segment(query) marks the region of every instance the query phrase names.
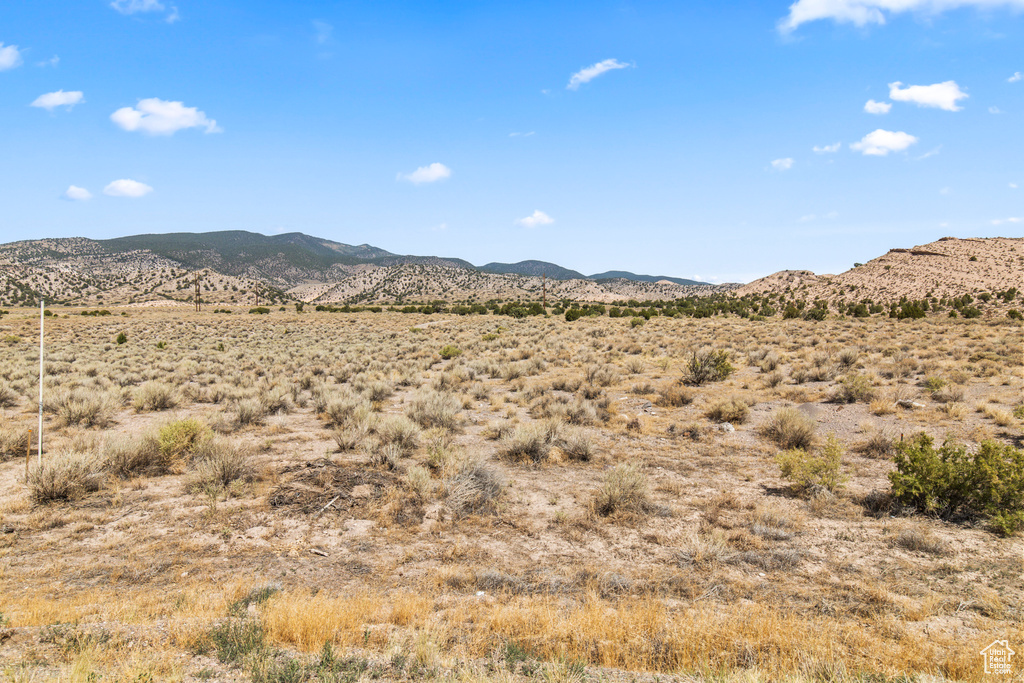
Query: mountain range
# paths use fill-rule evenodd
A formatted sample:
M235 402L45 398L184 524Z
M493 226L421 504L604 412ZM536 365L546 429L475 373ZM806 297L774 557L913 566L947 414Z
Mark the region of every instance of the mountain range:
M320 303L425 299L482 300L489 298L566 298L605 301L633 298L669 298L727 290L737 285L713 285L691 280L614 271L588 276L552 263L531 260L512 264L490 263L480 267L455 257L400 255L366 244L353 246L299 233L268 236L243 230L202 233L145 234L104 240L61 238L22 241L0 245L0 304L18 305L43 297L51 301L80 305L99 303L179 301L191 298L196 273L202 273L203 300L229 303L255 300L256 287L261 287L266 301L294 299Z

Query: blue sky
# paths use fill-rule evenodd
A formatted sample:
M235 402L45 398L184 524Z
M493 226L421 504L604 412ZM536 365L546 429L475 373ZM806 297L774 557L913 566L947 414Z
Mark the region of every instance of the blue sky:
M800 0L793 2L280 2L196 0L5 0L0 12L0 241L57 236L109 237L147 232L243 229L269 234L298 231L347 243L368 243L399 253L451 255L479 263L537 258L589 273L613 268L718 281L746 281L787 267L837 273L895 247L924 243L945 236L1020 236L1024 230L1024 77L1024 0Z

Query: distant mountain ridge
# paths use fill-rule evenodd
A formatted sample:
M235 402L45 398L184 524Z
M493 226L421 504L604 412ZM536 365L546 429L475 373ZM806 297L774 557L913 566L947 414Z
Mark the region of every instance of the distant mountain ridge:
M592 280L618 278L641 282L669 281L689 285L707 285L699 281L633 274L626 271L616 271L590 276L549 262L529 260L511 264L491 263L478 267L463 259L434 256L399 255L368 244L354 246L296 232L270 236L240 230L199 233L166 233L144 234L101 240L82 238L24 241L0 245L0 254L21 251L24 258L51 258L58 261L67 256L108 254L114 256L145 251L191 269L210 268L222 273L238 277L257 277L275 282L276 286L292 286L302 280L323 280L361 265L392 266L411 264L452 266L491 273L542 276L559 280L582 279ZM50 243L48 248L39 248L43 242Z
M407 300L414 296L470 300L493 298L531 298L538 294L596 301L611 301L635 298L673 298L714 293L734 287L611 271L616 278L598 280L552 263L531 260L513 264L491 263L479 268L460 258L396 254L368 244L350 245L298 233L268 236L244 231L144 234L101 240L70 238L28 240L0 245L0 305L20 305L41 298L51 302L84 305L103 303L181 302L192 299L196 276L200 277L203 299L208 302L238 303L256 300L259 291L267 301L281 301L291 298L311 302ZM546 290L541 275L550 280Z

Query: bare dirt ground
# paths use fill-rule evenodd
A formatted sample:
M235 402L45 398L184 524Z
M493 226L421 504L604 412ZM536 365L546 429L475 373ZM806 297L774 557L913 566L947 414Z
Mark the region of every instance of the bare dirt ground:
M893 452L863 452L866 441L897 442L922 432L975 446L987 438L1020 446L1024 338L1018 325L949 320L779 321L652 319L636 329L625 319L525 319L378 314L278 313L260 316L129 309L126 316L48 320L46 461L90 463L81 488L45 501L26 484L23 434L35 424L36 326L29 312L0 318L0 395L9 394L0 435L0 671L11 680L261 680L456 679L659 680L666 677L823 680L933 676L954 680L985 680L980 650L997 638L1024 648L1024 542L992 533L983 520L943 521L886 505ZM844 484L834 492L801 490L782 477L763 427L782 407L795 407L814 423L816 449L832 433L843 447ZM684 387L688 358L706 345L727 352L735 371L724 380ZM152 462L173 426L194 418L213 447L178 452L160 468ZM871 387L851 403L835 402L834 394L851 375ZM631 494L608 508L608 487L625 483ZM439 352L449 344L462 352L444 360ZM742 405L723 417L716 404Z

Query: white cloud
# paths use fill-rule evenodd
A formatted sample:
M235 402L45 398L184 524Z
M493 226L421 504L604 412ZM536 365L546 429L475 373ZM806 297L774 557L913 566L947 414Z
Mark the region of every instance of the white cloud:
M892 152L905 150L919 140L915 136L902 132L895 132L878 129L863 137L861 141L851 144L850 148L856 151L861 151L864 155L885 156Z
M40 96L29 105L33 107L43 108L52 111L55 107L64 106L69 109L85 101L82 91L67 91L59 90L54 92L44 94Z
M172 6L170 14L166 17L164 21L169 24L173 24L180 20L180 15L177 6Z
M119 179L108 184L104 189L104 194L113 197L123 197L136 198L144 196L153 191L152 187L140 182L128 179Z
M60 60L59 56L55 55L47 60L40 62L36 63L36 66L41 67L52 67L56 68L59 64Z
M128 15L139 13L162 11L166 8L159 0L114 0L110 3L110 7L123 14Z
M1019 184L1012 182L1009 183L1009 188L1013 189L1017 189Z
M790 158L782 158L771 161L771 166L776 170L780 171L784 171L788 170L792 168L794 164L794 159Z
M952 80L927 86L911 86L901 89L902 83L898 82L890 83L890 98L897 101L912 102L922 107L929 107L938 108L948 111L959 111L963 108L957 106L957 100L969 98L966 93L962 92L956 82Z
M996 115L1006 113L1002 110L998 108L1000 107L995 106L991 106L987 109L990 114L994 114Z
M890 103L878 102L870 98L864 106L864 111L867 113L879 115L889 113L892 106Z
M813 146L813 151L820 154L823 153L834 153L838 151L841 147L841 143L838 142L831 145L817 146Z
M1007 79L1007 83L1008 82L1012 83L1017 82L1024 80L1024 73L1020 72L1015 72L1012 76Z
M549 225L555 223L554 219L549 216L541 210L535 210L530 216L517 220L516 223L522 227L533 228L540 226Z
M216 121L208 118L205 113L194 107L185 107L181 101L165 101L158 98L147 98L139 101L137 107L125 107L117 110L109 117L113 122L126 131L140 131L153 135L170 135L179 130L190 128L204 128L206 133L217 133L222 132Z
M628 68L633 65L620 62L615 59L607 59L590 66L582 69L572 75L566 89L577 90L581 84L584 84L605 73L612 70Z
M397 180L405 180L415 184L431 183L449 178L452 173L451 169L443 164L435 162L427 166L419 167L410 174L397 173Z
M535 133L533 130L528 132L513 132L509 134L509 137L529 137L534 135Z
M63 195L63 198L72 201L86 201L92 198L93 195L86 189L74 185L70 185Z
M939 146L931 150L916 158L916 160L923 160L928 158L934 156L938 155L941 151L942 147L940 144Z
M0 71L12 69L21 65L23 60L20 52L17 46L11 45L4 47L4 43L0 41Z
M323 45L331 41L332 35L334 28L331 24L320 20L314 20L312 23L315 34L315 41L319 44Z
M868 24L885 24L887 15L913 11L924 13L938 14L944 11L964 7L972 7L985 10L1003 7L1015 9L1024 9L1024 0L798 0L789 7L789 15L779 22L779 30L784 33L790 33L802 24L818 20L830 19L840 23L851 23L857 26L864 26Z
M1001 225L1005 223L1014 224L1024 223L1024 218L1018 217L1010 217L1003 219L996 219L991 221L991 224L995 226Z

